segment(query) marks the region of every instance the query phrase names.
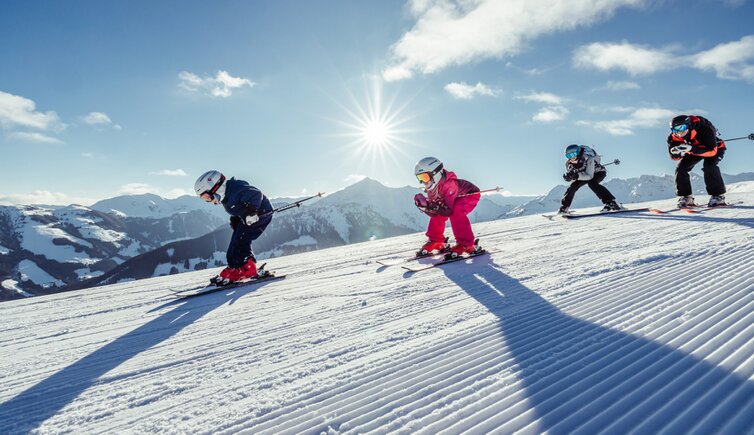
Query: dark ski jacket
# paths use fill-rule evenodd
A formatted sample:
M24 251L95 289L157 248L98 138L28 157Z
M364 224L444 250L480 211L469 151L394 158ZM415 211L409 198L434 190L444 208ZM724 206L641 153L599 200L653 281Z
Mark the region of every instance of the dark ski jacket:
M266 196L258 189L250 185L245 181L232 178L226 181L226 188L224 197L221 202L225 209L230 215L239 217L243 219L246 215L257 214L261 215L273 210L270 202ZM266 216L271 218L271 215Z
M718 150L725 149L725 143L722 139L718 137L718 132L714 125L704 117L698 116L689 116L692 122L689 127L689 132L683 137L677 137L671 133L667 138L668 150L671 159L676 160L680 160L682 155L671 152L675 146L684 144L693 146L691 150L685 154L702 157L712 157L718 154Z

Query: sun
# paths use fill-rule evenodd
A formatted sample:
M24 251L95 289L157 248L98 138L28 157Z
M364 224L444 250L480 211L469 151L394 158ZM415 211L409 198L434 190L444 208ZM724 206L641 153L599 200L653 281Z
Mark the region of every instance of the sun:
M361 131L363 141L367 146L374 147L383 147L389 144L391 135L390 126L381 120L368 120Z
M397 89L389 96L385 96L384 84L378 75L364 76L364 92L354 92L352 88L344 85L344 95L329 97L339 108L335 117L330 115L324 118L338 126L340 131L327 135L337 139L338 145L332 149L334 160L338 162L338 166L332 168L333 171L346 170L353 174L360 174L374 177L394 171L404 162L413 158L408 154L416 145L416 136L422 131L410 127L417 115L410 112L409 107L415 95L407 97Z

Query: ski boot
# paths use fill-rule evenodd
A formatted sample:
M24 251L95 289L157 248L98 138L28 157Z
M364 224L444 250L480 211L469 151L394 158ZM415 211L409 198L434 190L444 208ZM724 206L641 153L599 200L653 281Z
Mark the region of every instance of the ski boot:
M602 213L607 212L618 211L623 209L624 208L613 200L612 202L606 203L601 211Z
M235 268L228 267L227 267L221 271L219 275L210 279L211 283L216 285L221 286L227 285L238 280L238 277L240 273L239 269Z
M708 203L708 207L715 207L726 206L727 204L725 200L725 196L723 195L715 195L711 196Z
M679 198L678 204L678 208L682 209L685 208L689 208L697 206L694 202L694 197L689 195L690 196L686 196Z
M245 263L237 269L239 272L235 281L248 279L252 278L256 278L258 276L256 263L255 262L255 258L252 256L247 259Z
M561 206L558 211L557 214L557 215L561 215L568 214L569 212L569 207Z
M438 253L447 252L449 249L448 238L446 238L442 241L434 241L430 240L423 245L420 250L416 252L416 256L420 257L432 255L436 250Z
M449 253L444 257L447 259L452 259L456 258L465 254L474 254L484 250L479 246L479 239L476 239L473 245L465 245L458 243L451 248Z

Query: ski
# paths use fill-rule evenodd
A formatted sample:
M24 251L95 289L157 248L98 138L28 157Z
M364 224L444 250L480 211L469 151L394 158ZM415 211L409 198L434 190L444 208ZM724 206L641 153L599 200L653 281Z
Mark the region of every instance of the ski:
M376 260L376 264L377 263L383 266L394 266L414 261L425 258L433 258L442 255L444 255L450 251L450 247L448 244L449 238L446 236L445 241L446 248L441 251L435 252L431 252L423 254L421 251L416 251L413 257L402 258L393 260L388 259Z
M447 251L442 251L437 253L424 255L416 255L412 257L409 257L392 260L387 259L381 260L376 260L376 264L377 263L383 266L394 266L426 258L436 258L447 253Z
M402 266L402 268L408 271L413 273L452 263L487 254L489 253L487 250L481 249L472 253L452 258L443 258L441 261L424 264L417 266Z
M264 263L258 270L262 273L256 277L243 280L224 285L213 283L208 284L202 287L194 288L183 290L178 290L170 289L176 297L182 298L191 297L223 290L225 290L252 285L264 281L271 281L285 278L285 275L277 275L273 272L269 272L263 269Z
M615 214L625 213L630 212L636 212L649 211L649 208L638 208L636 209L624 209L611 211L599 212L583 214L562 214L561 217L568 219L574 219L588 217L605 216Z
M681 210L687 213L698 213L715 209L726 208L733 208L737 205L742 204L742 200L738 202L715 206L701 206L693 208L686 208Z
M652 208L649 209L650 212L656 214L664 214L668 213L682 211L691 214L701 212L718 208L731 208L737 205L743 204L743 201L736 201L736 202L725 204L727 205L715 206L712 207L703 205L697 205L690 207L678 208L678 207L670 209L665 210Z

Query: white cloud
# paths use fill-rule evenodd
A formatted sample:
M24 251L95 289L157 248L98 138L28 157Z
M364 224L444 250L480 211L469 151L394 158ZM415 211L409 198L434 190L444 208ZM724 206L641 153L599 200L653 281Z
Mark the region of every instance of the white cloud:
M36 111L36 106L35 102L29 99L0 91L0 127L4 128L21 127L32 128L40 130L63 130L65 126L54 111L42 112Z
M532 120L536 122L552 122L562 120L566 117L569 112L565 107L559 106L549 106L542 109L532 117Z
M179 177L188 176L188 175L184 170L180 169L170 170L171 169L167 169L159 171L158 171L153 174L166 176Z
M513 97L516 99L523 100L529 102L535 102L552 105L561 105L563 102L563 98L557 95L551 93L543 92L536 92L521 96Z
M182 88L192 92L204 91L213 96L218 97L226 98L231 96L233 90L247 86L250 88L256 85L256 83L246 78L236 77L231 76L228 72L220 70L215 77L206 77L202 78L195 74L185 71L181 72L178 76L181 81L179 85Z
M606 89L613 91L632 90L640 89L640 85L638 83L630 81L608 81L606 85Z
M632 44L625 41L619 44L598 42L580 47L574 51L572 60L575 67L586 69L591 68L603 71L616 70L623 70L634 76L654 73L682 67L693 68L704 71L714 71L718 78L730 80L745 80L754 83L754 66L751 62L754 58L754 35L747 35L736 41L720 44L708 50L683 56L676 56L672 48L655 49Z
M718 45L709 50L698 53L691 57L691 62L694 67L703 70L714 70L719 78L735 80L742 79L754 82L754 66L745 62L754 59L754 35L748 35L739 40Z
M58 139L41 133L35 132L12 132L6 136L8 140L15 141L29 142L51 144L62 144L63 142Z
M102 112L91 112L86 115L81 117L82 121L87 124L92 125L108 125L112 123L112 122L108 115Z
M83 152L85 153L81 153L81 156L85 158L93 158L94 156L94 154L93 153Z
M435 73L448 67L486 59L498 59L511 56L523 51L526 43L540 36L587 26L610 17L618 8L643 5L647 0L571 0L567 2L554 2L550 0L410 0L408 9L416 19L415 25L390 48L391 63L383 73L383 78L388 81L409 78L415 72L426 74Z
M106 113L100 112L91 112L88 114L80 117L81 121L88 125L99 126L105 126L112 125L113 128L117 130L122 130L121 125L113 124L111 119Z
M148 184L144 183L129 183L120 187L117 194L124 195L137 195L149 193L153 193L157 190Z
M595 68L602 71L608 71L613 69L624 70L633 76L653 73L674 68L678 66L673 54L669 49L653 49L625 42L619 43L604 43L598 42L579 47L573 53L573 66L584 69Z
M20 194L0 195L0 205L30 205L34 204L53 205L68 205L72 204L87 205L93 204L95 200L90 198L69 196L63 193L39 190L24 194Z
M635 129L642 128L653 128L667 125L667 122L680 112L659 108L639 108L631 112L627 118L603 121L578 121L577 124L582 125L589 126L599 130L605 131L610 134L618 136L624 136L633 135ZM688 113L702 113L698 110L693 110Z
M499 92L491 89L487 86L479 82L475 85L469 85L464 82L454 82L447 84L444 88L446 92L447 92L457 99L464 99L469 100L478 95L489 96L496 96Z

